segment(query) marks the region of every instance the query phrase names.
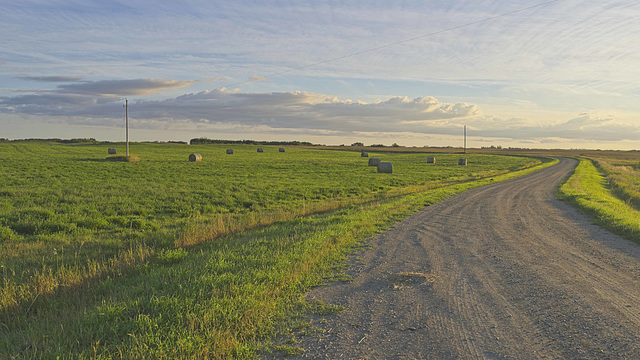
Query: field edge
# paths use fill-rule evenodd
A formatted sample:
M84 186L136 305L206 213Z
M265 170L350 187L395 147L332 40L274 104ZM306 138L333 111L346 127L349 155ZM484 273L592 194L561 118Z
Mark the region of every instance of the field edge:
M587 215L599 226L640 245L640 225L637 221L640 213L630 205L614 195L611 191L610 186L604 174L597 168L592 159L582 158L576 158L579 162L573 172L559 187L556 192L557 198L572 205L581 212Z

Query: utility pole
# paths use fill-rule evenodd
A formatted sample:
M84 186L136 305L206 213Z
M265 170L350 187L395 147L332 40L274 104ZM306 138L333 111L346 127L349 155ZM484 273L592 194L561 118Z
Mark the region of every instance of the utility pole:
M128 99L125 99L126 117L126 155L128 158L129 154L129 134L128 115Z
M467 130L466 132L467 127L468 126L464 125L464 146L463 151L466 155L467 139Z

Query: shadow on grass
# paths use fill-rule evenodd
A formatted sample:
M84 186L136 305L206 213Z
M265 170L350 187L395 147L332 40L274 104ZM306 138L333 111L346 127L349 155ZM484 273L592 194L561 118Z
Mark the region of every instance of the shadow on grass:
M138 162L142 160L139 157L134 155L129 155L131 156L109 156L105 158L81 158L75 159L75 161L86 162Z
M77 158L79 159L74 159L75 161L84 162L110 162L105 158Z

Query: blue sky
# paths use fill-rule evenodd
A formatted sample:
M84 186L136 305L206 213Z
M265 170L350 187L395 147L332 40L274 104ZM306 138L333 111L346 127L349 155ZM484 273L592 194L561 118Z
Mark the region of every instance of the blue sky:
M188 140L195 137L242 139L305 140L329 145L355 142L412 145L461 145L462 127L467 125L470 147L495 145L541 148L587 148L640 149L640 3L633 1L495 1L483 0L435 1L360 1L356 2L314 1L102 1L8 0L0 3L0 138L62 137L92 137L102 140L121 140L124 135L123 98L129 98L132 140Z

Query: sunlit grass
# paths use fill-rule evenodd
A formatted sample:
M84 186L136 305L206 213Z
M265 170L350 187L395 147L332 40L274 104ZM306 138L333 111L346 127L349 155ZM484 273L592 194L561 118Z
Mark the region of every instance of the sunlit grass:
M135 163L108 162L103 159L109 145L54 145L31 143L0 144L0 161L4 176L0 178L0 264L5 270L0 276L0 313L61 287L74 286L96 277L113 276L153 258L157 252L196 244L249 229L312 214L482 178L533 165L540 161L531 158L481 155L470 156L470 165L464 168L456 165L457 154L441 154L438 166L427 167L423 154L389 153L372 154L394 162L396 173L380 176L355 152L292 149L280 154L275 147L265 147L265 153L257 153L253 146L237 146L235 155L225 155L226 146L200 146L137 144L131 147L145 160ZM188 163L188 155L194 151L203 155L202 163Z
M611 165L607 160L598 160L598 164L607 170L603 175L595 165L593 160L581 158L577 167L572 175L558 190L558 198L567 201L593 217L596 223L628 239L640 243L640 212L631 205L640 200L637 196L637 180L625 174L629 169L621 169ZM627 201L614 195L623 194ZM609 177L604 175L609 173Z
M11 164L0 191L0 219L4 238L0 241L1 291L0 357L83 358L246 358L266 349L260 343L277 331L275 327L293 307L304 307L301 292L322 282L353 245L415 210L469 188L517 176L542 162L538 159L501 156L469 155L469 167L456 166L457 154L440 154L438 167L427 167L423 154L379 154L394 162L394 174L376 174L357 153L292 149L280 155L275 148L267 160L250 147L238 148L235 155L224 155L225 147L203 146L194 151L203 154L203 163L189 163L186 158L196 147L140 145L136 151L144 160L137 163L112 163L104 161L107 146L57 147L25 145L1 150L0 165ZM28 165L18 153L28 153L34 160Z

